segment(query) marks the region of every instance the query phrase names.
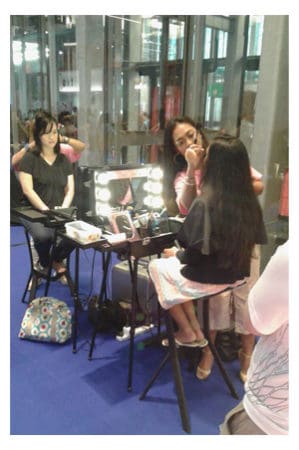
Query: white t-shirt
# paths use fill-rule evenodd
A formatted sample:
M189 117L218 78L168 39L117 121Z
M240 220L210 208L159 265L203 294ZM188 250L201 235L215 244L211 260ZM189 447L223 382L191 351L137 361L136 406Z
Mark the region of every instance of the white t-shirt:
M248 300L249 311L252 324L261 335L255 348L248 373L245 386L244 407L250 418L267 434L288 434L289 374L288 364L289 360L289 338L288 333L289 329L288 308L288 241L277 249L260 278L250 292Z

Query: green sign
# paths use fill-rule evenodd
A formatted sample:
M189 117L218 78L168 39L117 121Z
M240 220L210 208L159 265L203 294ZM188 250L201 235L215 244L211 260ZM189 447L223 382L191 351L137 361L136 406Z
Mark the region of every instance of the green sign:
M208 95L211 97L223 97L223 84L217 83L213 83L208 86Z

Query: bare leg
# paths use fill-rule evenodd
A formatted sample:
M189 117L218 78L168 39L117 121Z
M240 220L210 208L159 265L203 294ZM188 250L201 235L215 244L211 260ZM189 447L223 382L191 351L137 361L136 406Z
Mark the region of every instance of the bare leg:
M247 377L247 372L250 364L251 358L255 343L255 336L251 334L242 334L240 335L241 339L241 349L239 352L240 366L241 370L240 373L240 377L243 382L245 382Z
M204 335L202 331L196 315L195 309L192 300L188 302L184 303L181 305L185 314L188 319L189 323L195 334L197 340L201 341L200 340L204 339Z
M61 273L66 271L66 267L64 266L62 262L53 261L53 267L56 271L57 273Z
M201 360L200 361L197 368L196 375L200 380L204 380L205 379L210 375L212 368L214 360L213 354L212 353L209 347L205 347L203 351ZM210 330L209 336L213 343L215 343L217 332L216 330Z
M177 304L179 305L172 306L169 311L172 317L175 321L178 326L178 330L175 334L176 337L182 342L193 342L196 338L195 332L193 330L191 326L188 318L182 306L182 305Z

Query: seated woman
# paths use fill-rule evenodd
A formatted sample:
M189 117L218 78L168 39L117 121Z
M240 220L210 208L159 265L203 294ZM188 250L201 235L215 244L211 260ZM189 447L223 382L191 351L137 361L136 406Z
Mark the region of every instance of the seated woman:
M175 336L177 344L202 347L206 345L195 311L192 300L217 292L249 276L251 255L255 244L266 244L266 233L261 209L253 188L248 155L244 144L237 138L227 135L223 135L214 139L208 148L203 163L200 189L202 194L194 200L177 238L184 250L178 250L175 256L152 260L149 265L149 271L157 292L159 301L164 309L170 309L170 313L178 326Z
M190 117L179 117L170 120L165 129L164 141L163 164L165 174L164 179L164 194L166 206L173 205L178 209L181 215L186 215L195 197L200 194L200 183L203 159L208 143L200 125L195 123ZM250 276L246 278L246 283L234 291L232 295L225 293L215 296L209 301L210 325L210 339L215 343L218 330L229 329L234 324L235 332L240 336L241 346L239 352L240 370L239 374L242 381L246 382L246 376L255 343L255 336L248 332L243 326L243 318L249 292L258 279L260 271L260 246L255 244L251 258ZM211 373L214 358L208 347L203 352L197 371L197 377L201 380L206 379ZM256 195L260 195L263 190L262 174L251 166L251 182ZM163 256L173 256L173 249L166 249ZM202 320L201 308L199 308L198 315L201 324ZM176 215L175 208L171 208Z
M65 208L70 207L74 196L74 178L72 165L68 160L66 156L60 153L60 147L58 135L57 122L55 118L45 111L41 111L36 115L33 130L35 145L35 149L25 154L19 163L19 177L23 193L27 199L28 203L40 211L46 211L54 208L58 206ZM46 272L50 262L50 250L53 242L54 232L53 228L49 228L38 222L30 222L22 219L23 224L28 230L34 241L34 245L39 257L40 270L46 269ZM60 240L54 251L53 258L53 267L57 273L65 272L66 269L62 262L70 253L73 249L73 246L65 240Z

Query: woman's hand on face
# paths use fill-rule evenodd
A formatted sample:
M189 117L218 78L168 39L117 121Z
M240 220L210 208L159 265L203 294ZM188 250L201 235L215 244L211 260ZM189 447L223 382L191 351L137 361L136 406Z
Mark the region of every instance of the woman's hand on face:
M194 169L198 169L201 167L205 153L205 149L199 145L198 144L194 144L187 148L184 156L189 166L190 166Z

